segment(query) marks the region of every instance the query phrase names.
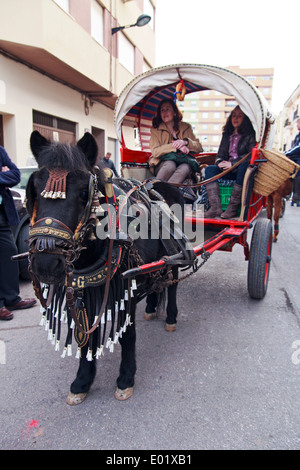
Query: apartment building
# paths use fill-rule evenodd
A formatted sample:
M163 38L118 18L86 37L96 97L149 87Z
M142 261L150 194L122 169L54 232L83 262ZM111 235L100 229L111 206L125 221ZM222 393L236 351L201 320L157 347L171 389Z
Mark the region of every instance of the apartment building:
M0 145L4 146L12 159L19 167L32 164L33 160L29 146L29 140L32 130L37 129L44 135L63 142L71 142L79 138L87 131L91 132L97 140L100 158L109 150L112 154L112 158L118 166L118 143L116 139L113 120L114 106L118 95L133 76L153 67L155 62L155 0L0 0ZM142 13L150 16L152 20L142 27L133 27L122 29L116 32L113 28L126 25L134 25Z
M225 95L213 90L205 90L201 92L186 95L184 102L178 102L180 108L184 115L184 119L192 125L195 135L199 137L202 143L204 150L208 152L217 152L222 134L222 129L228 116L237 104L234 97ZM274 68L241 68L238 66L230 66L225 67L235 72L244 77L260 90L267 101L271 104Z
M293 146L293 142L296 136L299 131L297 127L297 121L300 116L300 83L287 100L284 105L283 109L279 115L277 121L275 140L275 148L280 151L284 152L288 150Z

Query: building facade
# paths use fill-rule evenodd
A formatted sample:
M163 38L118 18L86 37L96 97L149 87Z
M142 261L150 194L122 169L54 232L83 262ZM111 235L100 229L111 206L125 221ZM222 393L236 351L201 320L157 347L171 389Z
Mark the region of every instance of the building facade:
M297 121L300 116L300 83L297 88L293 92L285 103L283 109L279 115L277 121L275 140L275 148L280 151L285 152L293 146L293 142L295 138L299 131L297 127Z
M203 90L205 91L186 95L184 102L178 102L185 119L192 125L195 135L200 139L205 151L210 152L217 152L222 134L222 129L228 116L237 104L234 97L225 95L213 90ZM249 80L255 86L259 89L267 101L271 104L274 68L241 68L238 66L229 66L228 69L239 74Z
M118 95L133 76L153 67L155 63L155 0L0 0L1 13L0 18L0 145L4 146L12 159L19 167L30 165L33 161L29 146L29 140L32 130L36 129L46 136L62 142L73 142L79 138L87 131L91 132L97 140L100 159L109 150L112 154L112 158L118 166L118 143L116 139L113 120L114 106ZM133 25L141 14L151 15L151 21L143 27L135 27L124 29L112 35L112 28L122 25Z

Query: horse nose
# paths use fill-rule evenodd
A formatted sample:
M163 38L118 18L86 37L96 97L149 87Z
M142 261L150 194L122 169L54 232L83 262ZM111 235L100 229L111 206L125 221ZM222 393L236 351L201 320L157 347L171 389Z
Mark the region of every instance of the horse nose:
M62 256L53 255L46 253L40 253L37 255L33 254L31 258L31 269L34 274L39 280L40 282L48 284L60 284L64 282L65 276L65 258Z

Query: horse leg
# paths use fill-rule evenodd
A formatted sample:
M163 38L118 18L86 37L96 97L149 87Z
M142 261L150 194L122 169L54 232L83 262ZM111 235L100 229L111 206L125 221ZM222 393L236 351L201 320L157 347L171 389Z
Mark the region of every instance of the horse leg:
M267 201L268 202L267 207L267 218L271 221L272 221L273 209L273 194L272 194L268 196Z
M134 379L136 371L136 355L135 348L136 340L135 317L136 304L133 301L130 307L130 323L127 327L126 331L119 339L121 346L121 362L120 367L119 376L117 380L117 388L115 392L115 398L119 400L125 400L131 397L133 393Z
M158 302L158 296L156 292L151 292L153 293L148 294L146 298L146 307L144 316L145 320L151 320L155 318L156 316L156 309Z
M175 331L176 329L177 317L178 312L177 303L177 287L178 285L176 281L175 283L168 287L168 298L167 307L166 312L167 310L167 315L165 327L166 331L171 332ZM178 279L178 267L173 267L175 268L172 268L173 275L173 279L176 280Z
M95 351L93 349L93 360L89 362L87 358L88 346L88 342L81 350L81 356L79 366L77 373L76 378L71 385L69 394L68 394L66 402L70 405L76 405L82 403L86 397L89 390L94 380L96 372L96 365L95 361L94 356Z
M275 193L274 198L274 227L273 242L277 242L277 240L279 232L279 221L281 209L281 203L282 197L281 193Z

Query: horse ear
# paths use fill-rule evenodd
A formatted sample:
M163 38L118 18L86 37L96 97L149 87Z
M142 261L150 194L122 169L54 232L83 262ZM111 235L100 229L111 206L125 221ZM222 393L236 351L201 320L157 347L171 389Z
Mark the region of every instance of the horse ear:
M33 131L30 138L30 147L33 154L36 159L37 159L41 149L43 147L50 144L50 142L37 131Z
M34 177L34 173L33 172L30 176L26 186L26 207L28 212L31 218L33 212L34 202L36 199L37 194L34 186L34 180L33 182Z
M86 132L82 138L77 142L77 146L81 149L86 156L91 166L94 166L96 162L98 154L98 147L95 138L88 132Z

